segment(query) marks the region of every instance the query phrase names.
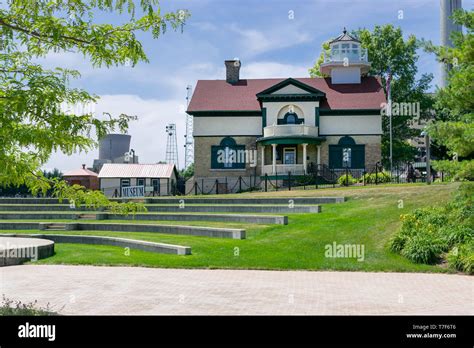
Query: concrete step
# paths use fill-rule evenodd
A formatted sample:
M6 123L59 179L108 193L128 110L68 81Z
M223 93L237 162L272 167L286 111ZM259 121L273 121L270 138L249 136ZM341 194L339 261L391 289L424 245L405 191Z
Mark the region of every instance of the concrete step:
M191 213L199 212L206 213L212 213L216 212L227 213L271 213L276 214L299 213L317 213L321 212L321 206L317 205L299 205L295 203L295 205L287 204L276 205L276 204L261 205L257 204L251 205L226 205L217 203L210 205L195 205L185 204L183 207L178 204L174 205L145 205L149 212L158 212ZM0 205L0 211L6 211L10 212L15 211L26 211L30 212L37 211L62 211L77 212L92 211L92 209L83 208L79 209L72 209L67 205Z
M96 214L78 214L77 217L77 219L84 220L96 220Z
M243 239L247 238L245 229L226 228L203 227L199 226L173 225L149 224L116 223L67 223L65 229L67 231L99 231L122 232L143 232L185 235L211 237L222 238ZM14 222L0 222L0 230L43 230L50 224L44 223Z
M286 205L291 204L320 204L341 203L345 201L345 197L299 197L277 198L219 198L215 197L211 198L194 198L190 195L185 197L171 198L146 198L146 204L175 204L177 205L182 203L189 204L228 204L243 205L278 204Z
M120 220L175 221L203 221L226 222L252 223L257 224L288 224L288 216L280 215L264 215L242 214L213 214L171 213L141 213L126 215L118 215L109 213L77 214L65 212L26 212L8 213L0 212L0 220L60 220L74 220L77 215L77 220ZM80 218L80 216L87 216L87 218Z

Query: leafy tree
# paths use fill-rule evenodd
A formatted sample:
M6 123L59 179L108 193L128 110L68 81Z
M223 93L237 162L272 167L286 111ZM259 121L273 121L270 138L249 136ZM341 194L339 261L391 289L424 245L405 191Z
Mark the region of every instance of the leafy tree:
M433 99L427 92L433 78L432 74L423 74L418 81L416 77L418 56L417 51L420 45L415 36L411 35L405 40L401 29L390 25L377 26L371 31L364 29L355 30L352 35L360 40L363 48L367 48L369 60L371 64L369 74L380 76L383 87L386 93L386 83L389 67L392 74L391 87L392 102L420 103L420 118L431 118L430 110L433 104ZM412 160L416 150L405 141L420 134L409 126L415 116L392 116L393 142L393 162ZM383 117L382 155L384 164L387 165L389 158L389 117ZM322 53L314 67L309 70L312 77L320 76L319 71L320 64L324 61ZM323 50L329 51L329 45L327 41L323 45Z
M84 90L69 87L70 80L80 76L78 71L59 68L46 69L34 59L52 52L77 52L89 59L94 67L109 67L148 61L142 45L135 35L140 32L149 32L155 40L170 27L176 30L182 28L189 13L184 10L165 14L161 13L157 0L141 0L139 9L133 0L37 0L9 0L0 10L0 164L0 185L25 185L35 194L40 191L45 192L52 187L65 188L58 181L46 178L39 168L50 158L53 151L60 151L69 155L75 152L89 150L97 145L96 139L117 129L122 132L126 131L132 117L124 114L114 117L108 114L106 120L100 120L91 113L65 110L64 105L85 105L96 102L99 98ZM119 25L105 23L93 17L111 12L128 15L126 23Z
M435 161L434 166L438 170L450 173L454 178L474 180L474 32L474 11L458 10L453 16L453 20L466 28L466 34L455 32L452 36L453 47L437 47L428 41L424 43L426 50L435 53L439 61L445 62L451 66L448 76L448 82L447 87L437 90L435 108L439 117L429 126L428 131L432 138L438 143L444 145L452 156L452 160Z
M187 180L193 176L194 176L194 163L192 163L185 169L181 170L180 176Z
M59 169L55 168L51 171L43 171L43 176L47 178L62 178L63 176L63 174Z

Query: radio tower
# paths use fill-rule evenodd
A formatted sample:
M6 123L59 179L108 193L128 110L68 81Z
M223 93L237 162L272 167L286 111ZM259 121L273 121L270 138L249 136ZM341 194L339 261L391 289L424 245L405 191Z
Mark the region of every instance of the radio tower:
M178 161L178 151L177 147L176 128L176 124L168 124L166 127L166 132L168 135L167 139L166 152L166 163L171 164L175 164L177 170L179 166Z
M184 135L185 139L185 145L184 143L185 151L185 169L194 162L194 153L193 130L193 118L190 114L186 114L186 134ZM192 86L189 84L186 88L187 92L186 100L187 102L187 106L189 106L190 99L192 94Z

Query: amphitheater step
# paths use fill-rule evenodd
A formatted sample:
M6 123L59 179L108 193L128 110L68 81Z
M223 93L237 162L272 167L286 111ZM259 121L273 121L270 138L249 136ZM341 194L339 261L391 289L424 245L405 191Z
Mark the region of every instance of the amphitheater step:
M174 205L147 204L146 207L150 212L154 212L197 213L195 212L210 213L218 212L225 213L271 213L275 214L298 213L317 213L321 212L321 206L317 205L299 205L291 203L283 205L270 204L266 205L226 205L222 204L208 205L193 205L187 204L183 206L178 204ZM38 205L32 204L30 205L0 205L0 211L6 211L10 212L15 211L31 212L36 211L46 211L77 212L92 211L92 209L83 208L79 209L72 209L67 205Z
M112 220L136 220L159 221L202 221L225 222L233 222L259 224L288 224L288 216L280 215L260 215L238 214L206 214L162 213L139 213L127 215L121 215L103 212L88 214L78 214L66 212L22 212L10 213L0 212L0 220L73 220L77 218L79 220L102 220L107 219Z
M150 242L144 241L113 237L96 236L74 235L48 234L13 234L6 236L13 237L19 237L36 238L49 240L55 243L74 243L81 244L104 245L116 246L126 248L158 253L182 255L191 255L191 247L161 243Z
M78 214L77 217L77 219L82 220L95 220L97 219L97 215L95 214Z
M345 197L292 197L284 198L278 197L274 198L270 197L238 198L214 197L205 197L185 196L176 198L164 197L146 198L136 199L142 202L150 203L171 204L178 204L182 201L191 204L288 204L290 200L297 204L318 204L341 203L345 201ZM0 205L17 204L43 204L69 204L67 199L60 201L56 198L0 198ZM122 199L111 199L118 201L131 199Z
M50 224L45 224L44 229L44 230L51 231L65 231L66 229L66 224L62 224L52 223Z
M117 223L68 223L64 225L66 231L82 230L83 231L98 231L121 232L137 232L158 233L182 235L200 236L221 238L246 239L246 232L244 229L224 228L203 227L197 226L175 225L147 224ZM0 222L0 230L44 230L48 227L48 223L14 222Z

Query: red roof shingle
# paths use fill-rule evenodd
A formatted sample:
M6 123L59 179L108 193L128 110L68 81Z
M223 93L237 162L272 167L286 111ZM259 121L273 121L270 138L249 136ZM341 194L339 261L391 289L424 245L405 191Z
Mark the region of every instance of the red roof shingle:
M244 79L233 85L228 83L224 80L199 80L196 86L195 90L188 108L188 112L205 111L261 111L260 102L257 99L256 94L286 79L284 78L273 78L271 79ZM385 94L379 79L372 76L362 77L360 84L330 84L330 78L296 78L294 79L317 89L326 94L326 99L322 100L320 107L323 109L380 109L380 104L386 101Z

